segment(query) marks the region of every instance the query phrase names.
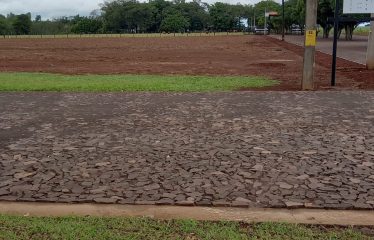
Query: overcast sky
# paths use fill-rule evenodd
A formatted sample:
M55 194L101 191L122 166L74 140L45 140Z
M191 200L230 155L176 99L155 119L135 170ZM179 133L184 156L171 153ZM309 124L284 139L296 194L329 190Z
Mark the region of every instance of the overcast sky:
M7 13L12 12L16 14L31 12L34 19L35 15L41 15L43 19L44 19L62 16L83 15L88 15L93 10L99 8L99 4L105 0L0 0L0 14L6 15ZM261 1L259 0L220 0L221 2L225 2L234 4L238 3L247 4L251 4ZM215 0L202 1L210 3L215 2Z

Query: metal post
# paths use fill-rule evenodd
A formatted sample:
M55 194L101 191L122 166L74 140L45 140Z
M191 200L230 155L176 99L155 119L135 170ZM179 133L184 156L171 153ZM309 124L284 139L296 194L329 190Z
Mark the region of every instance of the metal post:
M256 16L254 12L254 18L253 23L254 21L253 25L255 29L256 26Z
M286 40L285 39L285 5L284 0L282 0L282 41Z
M314 90L314 77L315 55L316 37L317 17L317 13L318 1L314 0L306 0L306 18L305 22L306 26L305 39L304 62L303 74L302 87L303 90Z
M265 15L264 28L264 35L266 35L267 21L267 15L266 17L267 13L266 15L267 11L267 8L265 8Z
M370 70L374 70L374 13L371 14L370 32L368 45L367 54L367 68Z
M339 23L339 14L340 8L339 10L340 2L339 0L335 0L335 4L334 23L334 31L333 50L332 68L331 81L331 86L335 86L336 84L336 74L337 56L337 49L338 41Z

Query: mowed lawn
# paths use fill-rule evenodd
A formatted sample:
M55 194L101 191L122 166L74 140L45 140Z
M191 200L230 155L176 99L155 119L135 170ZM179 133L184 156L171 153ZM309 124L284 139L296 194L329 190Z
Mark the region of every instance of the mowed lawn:
M68 92L117 92L124 91L129 92L144 91L163 92L167 91L176 92L198 92L221 91L230 91L242 89L267 87L278 84L278 82L264 77L223 76L168 76L146 75L70 75L39 73L8 73L4 72L0 74L0 91L45 91Z
M283 239L287 240L318 239L340 239L344 240L367 239L372 238L352 229L311 227L307 227L302 225L296 225L276 223L270 223L254 224L250 225L233 222L207 222L188 220L163 221L146 218L111 218L89 217L61 217L57 218L45 217L17 217L0 215L0 239L13 240L18 239L67 239L78 239L82 240L89 239L102 240L106 239L157 240L175 239L196 240L228 240L261 239L270 240Z

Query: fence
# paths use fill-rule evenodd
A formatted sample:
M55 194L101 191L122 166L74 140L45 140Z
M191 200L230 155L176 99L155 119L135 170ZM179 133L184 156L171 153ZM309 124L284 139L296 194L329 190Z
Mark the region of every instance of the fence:
M186 37L209 36L228 36L243 35L243 32L196 32L192 33L138 33L130 34L132 33L120 34L65 34L45 35L39 34L41 35L2 35L1 39L36 39L67 38L129 38L152 37Z

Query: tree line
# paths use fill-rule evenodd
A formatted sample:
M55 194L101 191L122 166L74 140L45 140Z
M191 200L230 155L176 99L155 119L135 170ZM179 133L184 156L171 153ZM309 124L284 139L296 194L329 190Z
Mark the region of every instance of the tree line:
M273 0L261 1L255 5L230 4L219 2L210 4L197 0L190 2L179 0L168 1L162 0L151 0L147 2L140 2L136 0L113 0L107 1L100 5L100 9L92 11L91 16L81 16L61 17L49 20L45 20L39 15L32 19L30 13L16 15L11 13L6 16L0 15L0 34L67 34L71 33L80 34L119 33L141 33L174 32L219 31L242 31L251 26L264 26L265 19L264 12L278 12L280 16L274 16L269 19L267 27L276 32L280 32L282 28L281 5ZM289 31L294 25L303 28L305 19L305 0L285 0L285 28ZM333 25L329 19L334 16L335 0L319 0L318 22L324 30L324 36L327 37Z

